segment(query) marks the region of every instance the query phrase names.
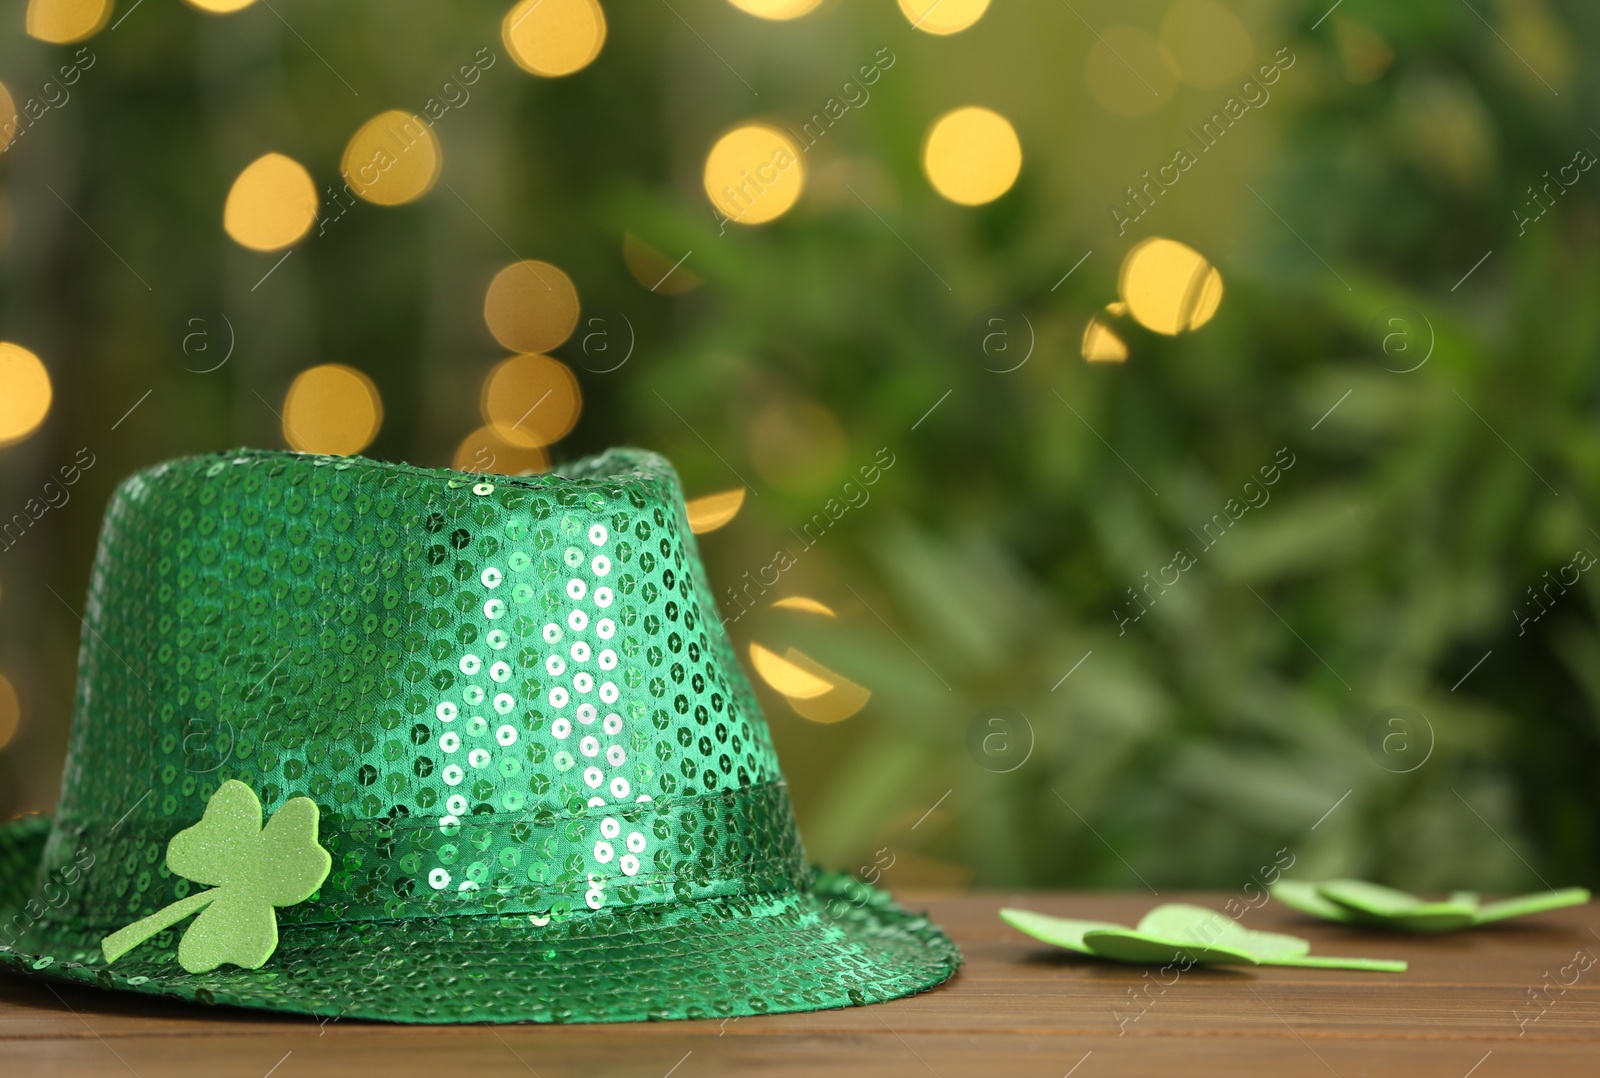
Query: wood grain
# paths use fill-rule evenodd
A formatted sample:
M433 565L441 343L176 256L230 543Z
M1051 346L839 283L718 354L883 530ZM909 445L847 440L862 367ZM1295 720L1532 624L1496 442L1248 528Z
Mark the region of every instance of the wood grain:
M1156 899L1128 894L986 894L916 900L961 943L967 964L951 984L921 996L866 1008L732 1020L563 1027L487 1026L424 1027L313 1019L195 1006L0 975L0 1070L6 1077L139 1075L274 1077L410 1075L623 1075L646 1078L749 1074L1066 1076L1283 1074L1499 1078L1511 1074L1586 1075L1600 1074L1600 910L1593 905L1447 937L1391 936L1313 922L1274 905L1249 913L1242 924L1310 937L1316 953L1405 958L1412 968L1399 975L1308 969L1195 969L1160 984L1159 971L1105 964L1056 952L1013 931L994 917L999 906L1017 905L1059 915L1133 923ZM1595 957L1563 992L1559 972L1581 951ZM1227 896L1162 894L1161 899L1195 901L1220 908Z

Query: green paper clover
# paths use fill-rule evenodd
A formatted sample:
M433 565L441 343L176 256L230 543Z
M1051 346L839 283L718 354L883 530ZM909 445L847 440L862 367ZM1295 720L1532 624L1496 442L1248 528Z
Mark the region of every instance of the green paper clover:
M277 948L278 936L274 907L294 905L307 899L319 888L331 869L331 855L318 844L319 809L308 797L295 797L283 805L262 828L262 806L249 785L229 779L211 797L200 822L174 835L167 848L167 866L180 876L210 886L106 937L101 945L108 964L164 929L204 908L203 912L184 933L177 952L180 965L190 973L205 973L226 962L248 969L260 968Z
M1033 938L1079 953L1122 962L1153 965L1235 964L1335 968L1402 973L1408 965L1403 961L1309 955L1310 941L1294 936L1244 929L1224 913L1187 904L1167 904L1155 907L1141 919L1137 929L1106 922L1064 919L1018 909L1000 909L1000 919Z
M1359 880L1341 879L1321 882L1282 880L1270 887L1273 897L1293 909L1332 921L1419 933L1444 933L1501 920L1586 903L1592 895L1585 888L1569 888L1536 893L1481 905L1474 892L1454 892L1447 900L1431 902L1405 892Z

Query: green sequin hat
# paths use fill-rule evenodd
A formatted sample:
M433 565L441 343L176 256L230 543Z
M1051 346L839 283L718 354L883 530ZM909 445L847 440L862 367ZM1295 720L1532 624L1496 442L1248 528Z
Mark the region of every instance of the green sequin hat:
M722 1017L867 1004L926 990L954 974L960 953L940 930L861 882L808 867L765 721L719 621L671 465L649 452L616 450L541 477L480 477L365 460L243 450L170 462L126 480L107 510L88 595L69 757L56 816L0 824L0 968L116 989L290 1012L411 1022L594 1021Z

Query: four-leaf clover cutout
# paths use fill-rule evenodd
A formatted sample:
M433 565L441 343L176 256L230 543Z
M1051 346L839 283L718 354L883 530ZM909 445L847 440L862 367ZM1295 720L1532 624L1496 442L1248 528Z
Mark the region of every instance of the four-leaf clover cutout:
M180 965L189 973L205 973L227 962L248 969L259 969L277 948L278 936L274 907L294 905L309 898L321 885L331 869L331 855L318 844L319 809L308 797L290 799L262 827L262 807L255 793L243 782L228 779L211 797L200 822L174 835L167 847L167 865L174 873L209 887L115 932L101 942L108 965L154 935L198 911L204 910L182 936L177 953Z

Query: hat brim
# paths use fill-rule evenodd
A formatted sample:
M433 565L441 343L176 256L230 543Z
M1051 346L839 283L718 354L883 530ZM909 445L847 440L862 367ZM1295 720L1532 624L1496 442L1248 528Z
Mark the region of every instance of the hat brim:
M29 926L13 947L0 946L0 969L123 991L315 1016L418 1023L507 1022L591 1022L732 1017L872 1004L913 994L945 982L960 966L959 950L936 925L893 904L886 893L839 874L817 874L810 891L701 900L693 903L589 912L539 927L527 917L472 916L281 927L278 949L259 971L225 966L204 974L188 974L177 964L176 943L183 924L107 965L99 949L99 933L48 922L28 923L25 906L49 830L35 816L0 825L0 926L20 916Z

